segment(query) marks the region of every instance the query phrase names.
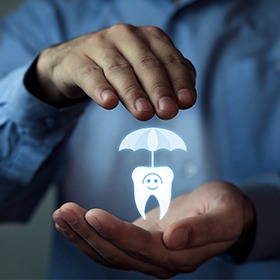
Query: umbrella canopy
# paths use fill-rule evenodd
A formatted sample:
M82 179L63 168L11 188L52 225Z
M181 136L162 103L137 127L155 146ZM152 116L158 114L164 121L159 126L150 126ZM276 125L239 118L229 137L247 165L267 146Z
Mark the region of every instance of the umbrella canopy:
M154 151L161 149L166 149L170 151L176 149L187 150L186 146L183 140L175 133L166 129L152 127L150 128L146 128L137 130L131 133L124 138L119 147L119 151L125 149L130 149L134 151L141 149L145 149L152 152L152 167L154 164L154 157L153 159Z

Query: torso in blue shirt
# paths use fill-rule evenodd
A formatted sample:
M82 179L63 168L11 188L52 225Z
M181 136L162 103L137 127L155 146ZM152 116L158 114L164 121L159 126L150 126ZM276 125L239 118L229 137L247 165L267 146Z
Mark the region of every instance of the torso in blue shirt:
M140 1L123 0L97 1L60 1L56 1L57 10L48 7L43 17L49 17L47 26L49 37L42 43L41 48L85 33L95 31L119 23L128 23L136 25L156 25L167 32L179 50L192 61L197 71L197 80L198 102L192 109L182 112L173 120L165 121L155 118L147 122L136 121L121 105L113 111L105 111L92 103L88 105L67 145L65 177L61 185L61 202L74 201L86 208L102 208L124 220L132 221L139 216L133 198L133 190L130 174L136 166L149 164L149 153L144 151L133 152L129 151L118 152L118 147L123 137L135 129L151 126L158 126L172 130L179 134L187 144L188 151L161 151L156 158L158 165L169 165L174 170L173 196L189 191L206 181L217 179L229 180L234 183L242 182L262 173L279 170L280 102L280 81L279 77L280 49L280 21L278 13L280 6L278 1L187 1L175 4L168 0ZM51 274L53 278L120 278L146 278L142 274L108 269L95 264L60 236L55 234ZM241 265L230 264L219 258L214 258L191 275L179 275L182 279L207 278L217 279L242 278L280 278L279 261L266 261Z

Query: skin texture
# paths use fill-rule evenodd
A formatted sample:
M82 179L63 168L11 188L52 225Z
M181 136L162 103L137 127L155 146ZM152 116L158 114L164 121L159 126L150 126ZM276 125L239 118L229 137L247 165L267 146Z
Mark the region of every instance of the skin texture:
M252 227L254 219L254 210L250 201L244 197L237 187L227 182L220 181L205 184L191 192L182 195L173 200L165 217L159 221L159 209L155 209L147 213L147 220L139 219L132 223L122 221L102 209L92 209L88 211L73 203L66 203L54 212L53 217L57 229L83 252L96 262L106 266L128 270L134 270L161 278L168 278L180 273L190 273L197 269L201 264L215 256L224 252L234 244L244 240Z
M47 48L40 54L37 61L35 75L31 78L36 79L37 87L31 89L32 93L42 100L57 107L69 105L88 97L105 109L113 109L121 102L133 116L140 120L148 120L156 114L160 119L171 119L177 114L179 109L186 109L192 106L196 101L195 78L195 70L190 61L183 57L163 31L156 27L151 26L143 27L138 27L126 24L118 24L98 32L87 34L64 43Z

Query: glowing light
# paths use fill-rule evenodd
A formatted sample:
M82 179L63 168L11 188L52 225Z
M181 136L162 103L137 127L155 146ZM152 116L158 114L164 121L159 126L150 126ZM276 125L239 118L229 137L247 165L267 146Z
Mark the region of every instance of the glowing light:
M150 196L154 196L157 200L159 204L160 208L160 220L165 215L169 207L171 199L171 195L172 183L174 176L173 172L170 168L165 166L161 167L147 167L141 166L135 168L132 174L132 178L134 183L134 195L137 208L143 219L146 219L145 210L146 204Z
M171 192L174 175L173 171L168 166L154 167L154 152L161 149L165 149L172 151L176 149L180 149L186 151L186 146L182 139L175 133L166 129L152 127L137 130L131 133L124 138L120 144L119 151L126 149L130 149L134 151L144 149L151 151L151 167L140 166L135 168L132 174L132 177L134 185L134 196L137 208L141 216L146 220L145 210L146 204L150 196L153 195L158 201L160 208L160 219L162 219L166 213L169 207L171 199Z

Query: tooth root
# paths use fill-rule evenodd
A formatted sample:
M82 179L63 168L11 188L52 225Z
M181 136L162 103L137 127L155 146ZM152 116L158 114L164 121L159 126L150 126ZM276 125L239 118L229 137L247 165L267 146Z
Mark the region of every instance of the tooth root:
M143 219L146 220L146 216L145 212L146 204L150 196L142 192L139 192L139 189L141 188L136 188L135 191L135 202L138 210ZM143 187L141 186L140 186L138 187Z
M170 187L162 191L155 196L158 201L160 208L160 220L164 217L169 207L171 198L171 184Z

